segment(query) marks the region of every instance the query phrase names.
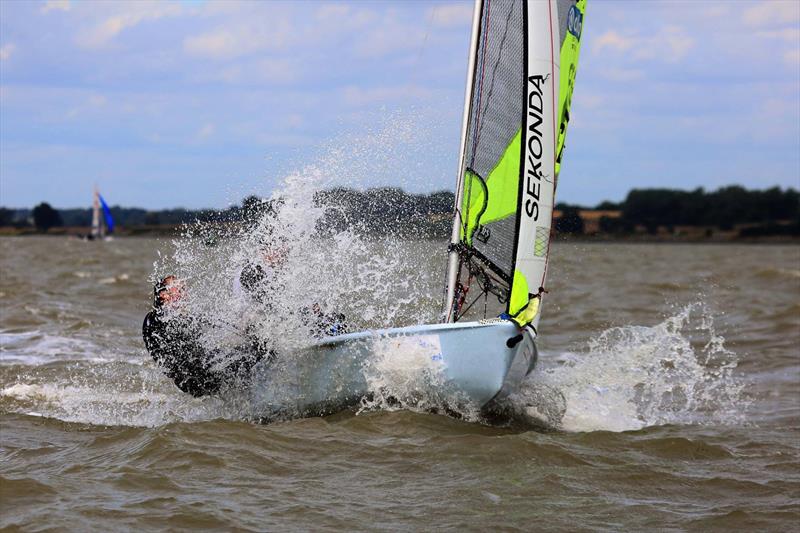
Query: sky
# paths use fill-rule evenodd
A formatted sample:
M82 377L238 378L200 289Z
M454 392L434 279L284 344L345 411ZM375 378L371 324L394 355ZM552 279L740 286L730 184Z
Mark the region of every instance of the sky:
M336 184L364 187L392 185L417 193L454 188L473 2L379 1L328 2L152 1L0 0L0 205L28 208L44 200L59 208L89 206L94 183L111 204L155 209L171 207L223 207L251 193L267 195L289 175L319 170L330 173ZM557 200L585 205L622 200L630 189L652 187L712 190L732 183L751 188L800 187L800 1L611 1L589 0L582 33L582 47Z

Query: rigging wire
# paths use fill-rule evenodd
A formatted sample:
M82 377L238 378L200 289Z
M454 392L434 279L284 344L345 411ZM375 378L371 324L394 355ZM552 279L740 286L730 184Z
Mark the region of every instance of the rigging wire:
M434 6L432 9L428 10L425 22L425 30L422 41L420 45L419 50L413 63L411 66L411 72L408 78L408 87L410 88L414 86L420 73L419 66L426 50L429 37L434 17L435 14L439 6Z

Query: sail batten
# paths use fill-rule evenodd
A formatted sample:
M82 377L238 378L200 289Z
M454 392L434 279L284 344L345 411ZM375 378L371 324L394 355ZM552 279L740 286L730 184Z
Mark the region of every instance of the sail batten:
M446 313L450 318L458 316L456 292L465 292L464 284L483 271L482 290L492 291L507 304L507 312L520 326L538 323L547 270L555 193L564 144L586 0L486 0L477 2L470 61L471 75L468 83L459 172Z

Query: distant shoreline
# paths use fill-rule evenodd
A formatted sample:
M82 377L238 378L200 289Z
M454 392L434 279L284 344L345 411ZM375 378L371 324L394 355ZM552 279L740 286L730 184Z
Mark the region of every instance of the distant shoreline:
M662 189L632 189L621 203L604 202L592 208L562 203L554 205L550 226L559 238L589 242L693 242L702 243L723 242L754 243L775 242L800 243L800 193L793 189L748 190L740 186L726 186L710 193L701 188L693 191ZM353 227L361 235L374 237L395 234L402 238L420 238L447 239L451 233L455 196L452 191L415 194L396 187L385 187L362 190L340 187L314 191L311 205L325 208L315 227L322 233L336 233ZM199 224L214 234L212 240L246 229L266 217L276 216L285 200L279 197L266 199L248 195L239 205L232 205L222 210L188 210L181 208L157 211L111 206L108 224L116 227L115 236L176 236L186 231L194 233ZM44 202L31 209L10 209L0 207L0 235L24 236L48 229L48 234L86 236L96 214L90 209L55 209Z
M618 235L604 234L588 235L558 234L553 237L553 242L562 243L615 243L638 244L800 244L800 236L782 235L758 236L744 236L732 235L700 237L695 236L660 234L638 234ZM0 237L35 237L83 239L89 234L91 228L81 227L62 227L52 228L43 233L29 227L22 228L6 226L0 226ZM165 225L150 226L118 227L113 238L178 237L185 232L186 227ZM403 239L447 240L448 236L442 235L419 235L405 236L401 233L398 238ZM385 237L380 234L373 234L369 237Z

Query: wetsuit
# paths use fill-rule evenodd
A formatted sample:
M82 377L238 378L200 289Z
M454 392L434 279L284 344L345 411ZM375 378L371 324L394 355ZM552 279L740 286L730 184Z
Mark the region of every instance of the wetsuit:
M167 320L162 309L154 309L147 314L144 320L142 331L145 345L152 357L181 390L196 397L217 393L223 384L237 378L245 377L253 365L271 353L260 350L256 342L234 349L229 357L236 357L223 371L213 370L212 364L218 352L209 352L198 341L204 325L197 321L187 317L174 316Z
M270 310L272 309L271 294L283 287L277 283L275 270L272 268L265 268L260 264L253 262L248 262L239 272L234 279L234 295L245 294L254 300L260 303Z
M311 319L311 325L310 332L313 337L318 338L341 335L349 332L349 328L345 321L345 315L341 313L325 313L320 310L306 309L303 309L303 315Z
M248 262L239 273L233 288L235 293L244 292L262 305L267 312L274 312L274 306L270 296L283 288L277 281L275 268L269 267L265 268L261 265L253 262ZM345 315L341 313L324 313L317 305L316 308L304 308L300 310L301 315L310 325L309 333L316 338L340 335L349 331Z

